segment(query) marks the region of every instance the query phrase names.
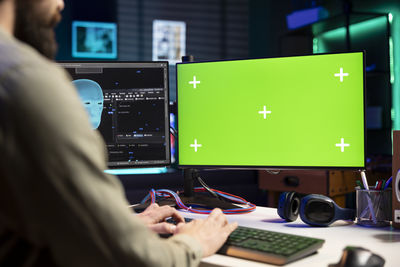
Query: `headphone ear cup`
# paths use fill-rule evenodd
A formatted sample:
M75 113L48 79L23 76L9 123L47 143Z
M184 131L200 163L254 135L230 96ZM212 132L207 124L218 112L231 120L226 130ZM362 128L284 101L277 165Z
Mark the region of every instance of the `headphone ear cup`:
M286 220L285 211L284 213L285 206L287 195L290 192L284 192L280 194L278 204L277 212L278 214L281 218Z
M279 199L278 208L278 215L282 218L289 222L294 221L297 219L299 213L300 199L296 192L284 192L280 195Z

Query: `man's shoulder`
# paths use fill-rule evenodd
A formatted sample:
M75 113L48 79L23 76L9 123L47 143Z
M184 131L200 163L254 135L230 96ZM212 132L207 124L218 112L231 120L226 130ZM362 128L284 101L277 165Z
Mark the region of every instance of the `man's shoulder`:
M0 32L0 55L2 55L0 62L0 101L4 105L7 103L15 109L27 109L31 110L35 109L36 115L41 110L41 106L45 106L54 105L54 110L57 110L57 106L63 106L65 102L79 110L81 103L76 91L72 85L66 72L58 65L44 57L31 47L18 41L14 38L10 37L5 37Z
M0 55L2 55L0 63L0 81L7 76L12 72L24 72L24 70L34 69L40 69L55 68L54 64L42 56L35 50L31 47L21 42L10 36L5 35L2 31L0 34Z

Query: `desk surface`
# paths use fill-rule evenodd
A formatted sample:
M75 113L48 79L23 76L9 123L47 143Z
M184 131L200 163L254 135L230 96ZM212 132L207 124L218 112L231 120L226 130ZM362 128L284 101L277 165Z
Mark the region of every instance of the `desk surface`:
M277 214L276 209L271 208L257 207L256 211L249 214L241 215L227 215L228 220L231 222L237 221L239 225L274 231L301 235L324 239L325 242L322 248L318 250L318 253L291 263L285 266L311 267L313 266L326 267L330 264L338 262L342 254L343 249L347 246L357 246L366 248L383 257L386 260L385 267L396 267L400 266L400 230L394 229L390 227L380 228L368 228L344 221L338 221L328 227L311 227L305 224L299 219L297 221L289 223L281 219ZM201 266L228 266L247 267L276 266L267 264L246 260L220 255L215 255L203 259ZM206 216L182 212L184 217L199 218L203 218Z

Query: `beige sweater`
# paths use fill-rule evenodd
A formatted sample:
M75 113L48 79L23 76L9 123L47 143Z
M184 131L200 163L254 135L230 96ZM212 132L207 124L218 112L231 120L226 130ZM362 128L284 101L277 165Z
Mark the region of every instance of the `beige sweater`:
M178 235L168 239L161 239L155 234L149 231L129 209L122 187L116 178L103 172L106 167L106 155L103 141L97 132L92 130L87 115L76 91L72 86L65 72L55 64L45 59L32 49L16 40L0 29L0 266L69 266L73 267L132 266L198 266L202 255L201 245L188 235Z

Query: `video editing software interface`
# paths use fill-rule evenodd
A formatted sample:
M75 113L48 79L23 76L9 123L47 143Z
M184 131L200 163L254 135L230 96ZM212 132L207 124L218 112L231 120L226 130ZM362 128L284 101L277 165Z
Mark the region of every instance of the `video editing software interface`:
M365 168L364 80L365 72L363 52L325 54L276 58L206 62L177 63L178 143L179 167L187 167L211 166L277 168Z
M97 128L102 135L106 143L108 151L108 164L110 168L125 167L156 166L165 166L170 164L170 151L168 101L168 62L60 62L60 65L68 71L72 78L72 82L77 89L83 103L89 115L93 128Z

